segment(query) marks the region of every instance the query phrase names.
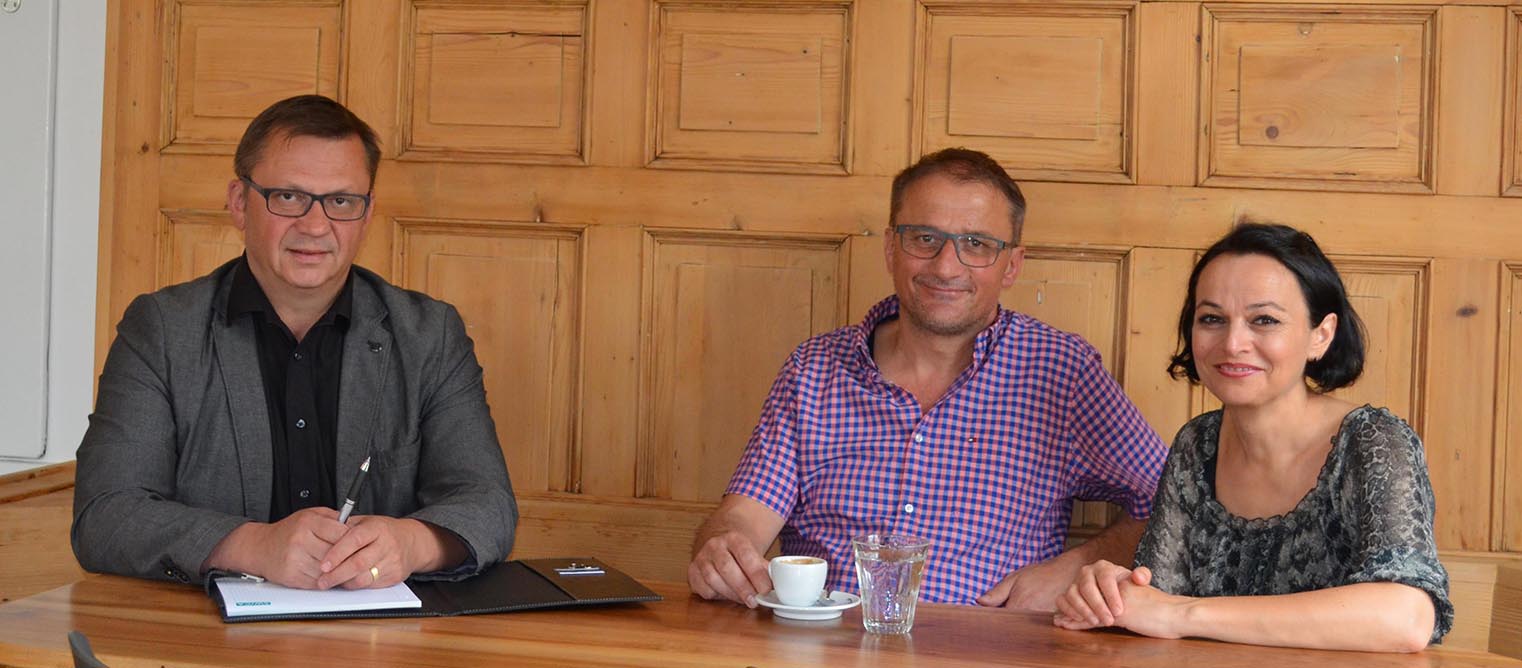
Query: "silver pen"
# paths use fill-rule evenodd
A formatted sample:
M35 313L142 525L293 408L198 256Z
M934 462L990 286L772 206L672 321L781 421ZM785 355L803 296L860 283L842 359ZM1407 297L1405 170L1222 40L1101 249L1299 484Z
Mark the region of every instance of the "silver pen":
M357 499L362 490L363 484L367 476L371 458L367 456L361 465L358 473L351 484L340 510L338 518L339 523L346 523L354 508Z

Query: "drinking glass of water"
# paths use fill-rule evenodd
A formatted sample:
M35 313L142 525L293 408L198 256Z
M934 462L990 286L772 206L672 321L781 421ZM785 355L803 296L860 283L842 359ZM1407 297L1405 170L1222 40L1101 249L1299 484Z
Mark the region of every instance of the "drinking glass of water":
M912 628L919 589L930 544L927 540L901 534L871 534L856 536L853 541L856 568L862 595L863 622L867 631L880 634L907 634Z

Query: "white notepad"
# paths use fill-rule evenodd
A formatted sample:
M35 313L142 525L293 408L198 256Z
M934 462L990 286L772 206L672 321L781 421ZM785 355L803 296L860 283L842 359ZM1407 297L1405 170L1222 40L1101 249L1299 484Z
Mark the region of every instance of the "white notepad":
M224 602L226 617L238 617L256 615L300 615L316 613L417 608L423 607L419 598L402 582L387 588L350 590L337 588L326 590L295 589L272 583L230 578L220 578L214 581Z

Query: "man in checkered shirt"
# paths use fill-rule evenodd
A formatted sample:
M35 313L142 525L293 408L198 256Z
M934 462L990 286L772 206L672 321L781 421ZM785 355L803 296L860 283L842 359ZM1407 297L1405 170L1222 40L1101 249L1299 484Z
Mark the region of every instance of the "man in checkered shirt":
M1026 203L1017 185L993 159L975 150L949 149L925 157L895 177L884 254L897 293L873 307L862 323L812 338L798 347L783 366L721 504L696 535L689 575L691 590L708 599L724 598L754 607L756 596L772 589L762 554L780 533L782 554L819 556L831 564L826 590L858 591L850 538L868 532L913 534L932 541L920 596L927 601L1050 610L1082 565L1101 559L1131 564L1167 449L1102 366L1098 352L1083 339L999 306L999 292L1013 284L1025 258L1019 239ZM1074 499L1110 501L1126 509L1125 516L1084 545L1063 551Z

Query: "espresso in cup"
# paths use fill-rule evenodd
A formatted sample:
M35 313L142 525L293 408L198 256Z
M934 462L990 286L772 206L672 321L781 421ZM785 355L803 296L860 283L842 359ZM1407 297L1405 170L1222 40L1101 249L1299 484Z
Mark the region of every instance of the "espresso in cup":
M828 563L822 559L806 556L780 556L772 559L768 565L768 573L772 581L776 598L784 605L793 606L811 606L822 596L828 570Z

